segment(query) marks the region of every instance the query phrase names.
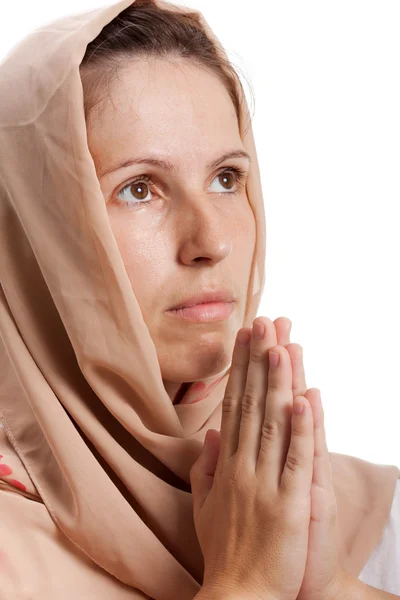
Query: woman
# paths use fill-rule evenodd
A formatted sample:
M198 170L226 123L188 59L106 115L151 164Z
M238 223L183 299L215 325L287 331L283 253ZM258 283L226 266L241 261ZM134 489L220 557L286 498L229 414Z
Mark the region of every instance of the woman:
M214 430L212 448L201 453L206 432L228 422L222 411L237 334L252 328L264 286L265 226L260 176L248 108L240 83L219 43L200 14L172 4L122 1L110 6L67 17L33 32L10 53L0 68L1 294L1 354L0 505L3 516L1 536L2 598L62 599L71 597L121 600L125 598L184 599L210 592L202 583L207 563L199 510L194 514L194 502L205 492L207 463L216 465L218 437ZM327 457L337 504L337 555L341 571L356 579L363 572L365 583L400 594L391 575L382 583L375 553L382 545L400 498L395 493L400 471L395 465L375 465L353 457L330 453ZM257 318L267 329L262 352L277 349L301 391L290 395L304 397L310 426L314 395L306 389L299 345L289 343L288 319ZM214 307L228 312L196 321L200 310L177 309L204 292L222 292L231 303ZM264 540L266 554L273 546L272 537ZM297 597L305 599L304 584ZM284 421L290 435L290 417ZM387 558L394 561L394 546Z

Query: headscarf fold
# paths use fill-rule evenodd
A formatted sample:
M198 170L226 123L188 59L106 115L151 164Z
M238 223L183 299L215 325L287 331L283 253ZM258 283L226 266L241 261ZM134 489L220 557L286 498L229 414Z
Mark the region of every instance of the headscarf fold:
M19 478L2 473L0 489L0 504L8 522L2 525L3 547L10 552L9 599L28 584L32 598L62 600L61 590L55 597L51 574L57 572L67 581L65 598L84 589L86 599L96 590L96 598L152 598L156 600L192 599L201 587L204 563L195 532L189 471L200 452L207 429L220 429L222 401L230 369L201 382L202 392L198 398L199 381L191 385L183 402L174 406L165 390L155 347L134 294L115 239L87 141L82 85L79 68L87 46L113 18L132 4L132 0L122 0L111 5L60 19L37 29L14 47L0 66L0 414L1 420L0 457L11 462ZM377 543L388 519L399 470L395 465L376 465L357 458L330 453L337 502L341 566L358 576ZM252 160L246 191L256 224L256 241L242 327L252 327L265 284L265 217L258 161L247 103L243 98L239 125L243 143ZM169 10L196 12L199 23L221 53L227 55L199 11L158 1L158 5ZM17 550L11 523L19 523L25 548Z

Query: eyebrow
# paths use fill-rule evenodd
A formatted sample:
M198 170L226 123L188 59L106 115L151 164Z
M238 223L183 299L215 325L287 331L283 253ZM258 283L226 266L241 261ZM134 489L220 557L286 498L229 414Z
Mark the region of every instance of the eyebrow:
M129 159L124 161L106 170L101 172L100 177L103 177L109 173L140 163L144 163L161 168L169 172L174 171L174 165L170 162L166 160L162 160L155 157L137 157L139 158ZM233 150L225 153L221 156L207 165L207 168L214 168L224 161L230 158L246 158L251 164L251 157L246 151L240 150Z

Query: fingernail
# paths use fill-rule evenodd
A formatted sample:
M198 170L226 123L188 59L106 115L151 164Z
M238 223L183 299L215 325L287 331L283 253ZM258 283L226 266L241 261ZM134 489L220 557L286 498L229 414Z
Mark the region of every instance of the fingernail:
M254 322L253 324L253 328L252 330L254 339L259 340L263 339L265 331L265 327L263 323L259 322Z
M296 415L302 415L304 412L305 404L302 402L300 401L296 401L294 405L293 410Z
M273 367L277 367L279 365L279 361L280 357L279 353L278 353L271 351L269 353L269 362Z

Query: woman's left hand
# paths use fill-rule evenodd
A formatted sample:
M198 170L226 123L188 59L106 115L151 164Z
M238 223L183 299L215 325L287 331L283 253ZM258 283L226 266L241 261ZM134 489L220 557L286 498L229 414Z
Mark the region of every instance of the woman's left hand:
M303 362L302 347L298 344L290 343L290 335L291 323L289 319L281 317L274 321L277 338L277 344L285 347L291 358L293 378L293 400L297 396L306 396L312 408L314 420L314 452L313 475L311 490L311 514L309 532L308 552L305 571L302 586L296 600L334 600L341 597L342 590L346 587L349 576L340 568L338 561L338 550L337 508L331 468L324 427L324 413L318 388L307 389Z

